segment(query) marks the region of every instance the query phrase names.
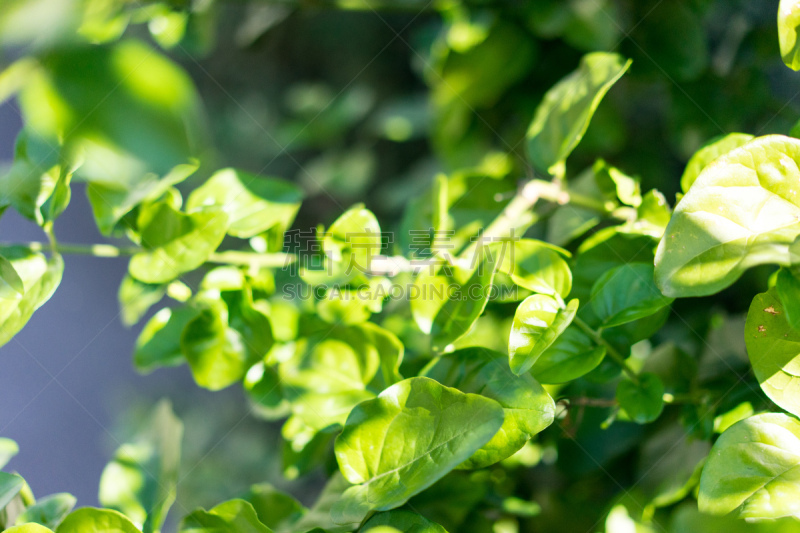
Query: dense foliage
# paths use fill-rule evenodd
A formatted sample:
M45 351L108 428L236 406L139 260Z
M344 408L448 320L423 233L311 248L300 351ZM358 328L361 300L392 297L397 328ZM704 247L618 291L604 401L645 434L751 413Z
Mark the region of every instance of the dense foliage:
M213 507L174 518L180 532L555 531L657 532L800 531L800 145L792 85L800 66L800 4L713 1L538 0L527 2L346 0L224 6L207 1L1 0L0 44L12 60L0 74L0 101L15 96L24 121L12 164L0 176L0 203L41 226L47 241L0 247L0 345L8 342L59 287L66 253L131 258L119 292L123 320L131 326L147 318L133 352L133 364L143 373L186 364L198 386L211 390L241 387L255 417L282 422L282 473L287 479L322 474L328 480L310 508L266 482ZM157 405L136 438L119 448L99 482L101 508L79 508L69 493L37 498L19 474L0 472L0 529L21 533L159 532L179 490L183 425L166 400ZM103 242L88 247L60 242L56 222L78 187L86 191ZM407 60L353 86L363 70L386 50ZM275 79L265 81L252 65L264 48ZM0 468L18 451L15 442L0 438ZM392 30L390 44L374 49L375 27ZM296 81L297 76L334 79L331 86ZM328 20L338 31L314 34Z

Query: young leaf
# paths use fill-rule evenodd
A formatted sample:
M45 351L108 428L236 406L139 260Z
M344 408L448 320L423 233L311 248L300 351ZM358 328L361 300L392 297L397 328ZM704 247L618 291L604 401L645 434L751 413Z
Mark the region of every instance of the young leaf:
M800 233L800 207L795 203L794 192L800 189L800 141L780 135L771 135L758 138L722 156L705 168L686 195L679 202L657 250L655 262L656 284L667 297L703 296L718 292L734 283L745 270L755 265L772 263L790 265L789 246Z
M256 346L241 333L229 325L230 312L222 302L215 302L202 310L186 324L180 338L181 350L189 364L196 382L202 387L212 390L221 390L242 379L249 368L266 354L267 349L255 351Z
M7 533L52 533L54 532L50 529L37 523L27 523L25 524L18 525L9 528L4 531Z
M358 533L367 533L371 531L385 531L386 526L403 532L426 533L447 533L443 527L435 523L412 511L401 509L381 513L377 513L370 518L362 527Z
M228 217L224 212L217 210L202 211L189 214L182 214L166 202L160 202L146 207L139 213L139 227L142 243L146 250L133 256L129 265L129 272L135 278L146 283L166 283L186 272L193 270L203 264L221 243L227 229Z
M516 284L537 293L549 295L559 294L562 298L566 298L572 288L572 275L568 265L563 257L567 252L552 245L532 239L522 239L516 241L500 243L493 246L499 246L498 257L500 264L498 271L508 274Z
M532 295L524 300L518 307L515 313L509 340L509 363L514 374L521 375L529 370L534 364L542 353L560 336L573 320L578 308L578 300L573 298L565 308L553 297L542 295Z
M555 175L563 175L563 169L566 159L579 143L588 128L592 116L606 93L627 70L632 62L616 54L596 52L587 55L582 58L579 68L548 91L538 108L527 134L527 143L528 154L534 166Z
M128 275L126 275L121 284L118 293L118 298L120 305L123 324L130 326L136 324L149 309L153 305L159 302L166 293L166 287L160 283L155 285L143 283L135 279Z
M282 233L291 226L302 201L302 191L292 183L279 179L262 177L239 170L229 168L218 171L201 186L192 192L187 201L187 212L203 208L216 207L224 211L229 217L228 233L236 237L247 238L257 235L277 226Z
M691 186L703 170L716 159L725 154L749 142L754 139L753 135L741 133L732 133L721 137L713 139L698 150L689 160L681 178L681 188L684 193L688 192Z
M800 358L800 332L791 327L787 321L787 314L776 287L756 296L750 305L745 326L745 340L748 354L754 373L764 392L777 405L795 415L800 414Z
M20 277L24 287L24 295L12 290L0 292L0 346L5 344L24 327L35 311L50 298L60 283L63 271L63 261L60 255L56 254L47 259L41 254L32 252L23 248L5 248L3 253Z
M552 399L542 387L527 373L517 376L511 372L505 354L480 347L457 350L433 360L419 374L466 393L478 394L496 401L506 410L503 426L491 440L458 468L483 468L507 458L519 450L530 438L550 425L554 419L555 405Z
M599 278L592 288L591 297L592 308L604 327L609 328L637 320L654 314L664 307L669 306L674 299L663 296L656 286L653 278L654 274L653 265L641 263L627 263L608 271Z
M33 505L29 506L17 517L16 522L17 526L29 523L36 523L51 529L55 529L71 511L77 502L76 498L70 494L66 493L58 493L37 500Z
M118 449L112 462L107 465L101 477L99 499L104 506L120 511L138 524L143 524L142 533L158 533L176 496L183 430L183 424L175 415L168 401L162 401L153 411L148 425L133 442L124 444Z
M495 401L473 394L465 394L424 377L417 377L400 382L385 390L378 398L361 403L352 410L342 432L336 439L335 452L340 469L347 480L354 484L331 509L335 523L359 522L370 510L390 510L403 504L412 496L422 491L467 459L490 440L502 426L504 417L503 408ZM416 446L407 446L408 436L413 434Z
M137 339L134 355L134 364L140 372L147 373L163 366L176 366L186 361L181 350L181 335L187 324L197 316L198 311L191 307L181 307L176 309L164 308L158 311L147 323Z
M701 476L698 498L700 512L715 514L727 514L733 512L741 518L762 519L772 519L795 515L800 511L800 492L798 460L800 453L800 421L784 414L768 413L751 417L737 423L723 433L713 446Z
M258 517L252 505L244 500L234 499L218 505L208 511L199 509L186 516L182 521L179 529L180 533L272 533L271 529L259 521Z
M139 529L126 517L122 514L114 510L85 507L77 510L68 515L58 527L55 533L95 533L99 532L108 533L141 533Z
M570 326L542 353L531 368L530 372L541 383L553 384L564 383L574 380L590 372L601 363L606 353L606 347L597 345L586 333L574 326Z
M616 397L620 406L633 421L640 424L652 422L659 417L663 409L663 403L664 388L663 384L656 374L644 373L639 376L639 384L629 380L620 381L616 391Z
M455 291L445 293L448 297L435 316L431 329L431 347L434 352L442 352L446 347L465 335L482 314L488 302L494 277L499 263L490 250L464 282L458 283ZM465 278L468 273L462 270L461 275Z
M800 41L798 41L798 28L800 28L800 3L796 0L781 0L778 13L778 31L780 50L784 63L790 68L796 71L800 70Z
M4 468L7 464L13 457L17 455L19 448L16 442L10 439L4 438L0 438L0 469Z

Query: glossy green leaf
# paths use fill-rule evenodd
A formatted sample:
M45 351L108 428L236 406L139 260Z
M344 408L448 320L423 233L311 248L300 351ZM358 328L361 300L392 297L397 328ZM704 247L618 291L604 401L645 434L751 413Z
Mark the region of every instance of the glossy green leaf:
M572 299L566 307L562 307L557 300L549 296L536 294L527 298L516 308L508 345L510 367L514 374L521 375L529 370L536 362L539 357L564 331L571 323L578 309L578 299Z
M712 140L697 151L689 160L681 178L681 188L684 193L688 191L697 178L704 169L715 160L721 156L749 142L755 138L753 135L740 133L732 133Z
M36 523L51 529L55 529L71 511L77 502L76 498L70 494L66 493L58 493L39 499L32 505L27 507L16 519L16 524L19 526L29 523Z
M171 281L186 272L193 270L203 264L222 242L227 228L228 218L226 214L220 211L204 211L187 214L181 213L165 202L159 202L142 210L139 215L139 227L142 243L146 251L133 255L129 265L129 272L135 278L146 283L163 283Z
M620 406L633 422L641 424L652 422L659 417L663 409L664 385L656 374L642 372L639 376L639 383L628 380L620 381L616 391L616 397Z
M422 491L467 459L490 440L502 425L504 416L502 407L495 401L473 394L466 394L443 386L428 378L418 377L400 382L385 390L378 398L361 403L350 414L342 432L336 440L335 451L340 468L346 479L357 485L347 490L331 511L336 523L358 522L371 510L390 510L403 504L412 496ZM417 446L407 446L407 437L414 434Z
M434 352L441 352L448 346L467 334L483 312L488 302L491 292L492 284L499 262L491 252L487 252L486 256L481 260L467 278L467 272L463 271L459 274L466 280L455 285L452 290L445 293L448 297L436 314L431 327L431 347Z
M0 291L0 346L5 344L24 327L35 311L50 298L60 283L63 271L63 261L60 255L54 255L47 259L41 254L32 252L23 248L5 248L2 253L20 277L24 287L24 294L14 291Z
M686 195L679 202L656 253L656 283L664 294L671 297L703 296L715 293L731 285L746 269L756 265L773 263L790 265L789 246L800 233L800 205L795 196L800 187L800 141L779 135L771 135L759 138L718 158L702 172Z
M380 254L382 245L380 225L372 212L359 204L349 209L338 218L322 236L323 248L328 258L339 266L347 280L353 279L359 275L368 272L371 268L374 257Z
M795 71L800 70L800 42L798 42L798 28L800 28L800 3L796 0L781 0L778 12L778 34L779 38L780 52L785 64Z
M181 350L181 335L186 325L197 316L198 310L188 307L181 307L176 309L164 308L157 312L148 322L142 330L137 340L134 355L134 363L138 371L146 373L163 366L175 366L183 363L185 359Z
M563 175L563 169L566 159L583 138L593 115L603 97L630 66L630 61L625 61L620 55L601 52L587 54L582 58L579 68L550 89L539 106L527 134L528 144L528 154L535 167L557 175Z
M120 304L122 321L126 325L130 326L136 324L149 309L152 306L159 302L166 293L166 286L159 284L146 284L126 275L121 284L118 293L118 299Z
M187 201L187 212L203 208L215 207L224 211L229 217L228 233L236 237L247 238L260 234L276 226L282 234L292 224L302 201L302 191L292 183L274 178L267 178L230 168L218 171L207 181L190 195Z
M113 510L85 507L77 510L68 515L56 530L56 533L140 533L139 529L135 527L133 523L121 513Z
M639 263L628 263L608 271L599 278L592 288L591 297L592 308L603 326L607 328L617 326L652 315L670 304L673 300L662 295L654 281L654 268L651 264Z
M503 426L492 439L458 468L482 468L507 458L519 450L530 438L550 425L554 419L555 407L553 400L541 386L527 373L518 376L511 372L505 354L478 347L455 350L434 360L426 366L420 374L466 393L478 394L496 401L506 410Z
M532 239L522 239L515 241L498 244L498 259L500 263L498 271L508 274L516 284L537 293L549 295L559 294L562 298L566 298L572 288L572 275L568 265L564 259L565 251L546 243Z
M179 531L183 533L272 533L271 529L259 521L255 509L248 501L234 499L218 505L208 511L198 509L187 516L182 520Z
M386 527L393 528L405 533L447 533L445 529L441 526L412 511L402 509L374 514L359 530L360 533L366 533L372 531L376 533Z
M197 95L188 74L156 51L137 41L128 41L112 46L74 46L51 50L40 59L42 69L26 85L18 97L27 124L46 140L64 136L67 143L96 138L116 146L146 163L146 167L157 174L164 174L176 165L184 163L195 154L203 131Z
M779 406L793 414L800 414L800 337L800 332L791 327L787 321L787 313L775 288L755 296L750 306L745 327L745 340L748 354L754 373L766 395Z
M183 431L183 425L173 412L169 401L162 401L154 410L147 425L132 442L124 444L118 449L113 460L105 467L100 482L99 500L105 506L122 512L137 524L143 524L142 533L156 533L160 531L168 511L176 497Z
M723 433L713 446L701 477L698 499L700 512L715 514L727 514L732 512L742 518L771 519L795 515L800 511L800 499L798 495L798 456L800 452L800 421L784 414L769 413L754 416L739 422Z
M540 382L550 384L565 383L576 379L590 372L600 364L605 356L606 350L604 346L598 346L586 333L574 326L566 328L562 334L542 353L531 368L530 372Z
M266 354L266 350L255 351L253 345L237 330L229 326L228 321L230 313L224 305L216 303L203 309L185 325L180 340L181 351L188 362L195 380L200 386L212 390L221 390L242 379L249 368Z
M4 472L0 472L0 509L3 509L20 491L24 487L25 482L23 478L17 475Z

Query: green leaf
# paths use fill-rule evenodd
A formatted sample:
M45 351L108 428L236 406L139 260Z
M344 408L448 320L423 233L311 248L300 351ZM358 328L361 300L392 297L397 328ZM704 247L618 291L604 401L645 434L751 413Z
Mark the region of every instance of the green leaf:
M440 525L430 521L415 512L401 509L387 512L377 513L370 518L359 530L359 533L366 533L373 530L383 531L387 527L395 529L405 533L447 533L445 529Z
M215 207L225 212L229 218L228 233L233 236L247 238L260 234L274 227L278 227L281 234L290 227L300 206L303 195L301 190L292 183L274 178L267 178L229 168L215 172L203 185L192 192L187 201L187 212L204 208Z
M655 239L660 239L663 235L666 228L671 218L672 212L670 207L662 193L654 189L652 189L643 196L641 204L636 209L637 213L636 220L630 221L618 228L618 231L626 233L646 235Z
M4 472L0 472L0 510L6 507L25 485L25 482L23 478L17 475Z
M534 364L542 353L560 336L573 320L578 308L578 300L573 298L565 308L553 297L537 294L526 298L517 308L514 317L509 340L509 363L514 374L520 375L528 371Z
M67 144L79 143L84 139L95 139L116 147L142 161L148 170L161 175L195 155L203 130L198 98L190 77L175 64L154 50L137 41L126 41L113 46L74 46L52 49L40 58L40 68L18 95L26 124L45 139L64 137Z
M334 472L325 485L317 500L305 515L291 527L291 531L300 532L309 532L318 528L328 533L340 533L354 531L362 521L363 517L357 519L353 524L337 525L333 522L331 509L341 498L350 485L339 472Z
M746 269L756 265L773 263L790 265L789 246L800 233L800 205L794 194L800 189L800 141L779 135L771 135L759 138L722 156L704 170L684 197L679 202L656 253L656 283L664 294L671 297L703 296L718 292L734 283Z
M688 192L691 186L706 167L721 156L737 148L746 144L755 138L753 135L740 133L732 133L727 135L713 139L708 143L699 149L689 160L681 178L681 188L684 193Z
M137 524L143 524L142 533L156 533L160 531L169 509L175 500L177 488L183 431L183 425L173 412L169 401L161 401L153 411L147 426L132 442L124 444L118 449L113 460L105 467L100 482L99 500L105 506L122 512Z
M599 346L585 333L577 327L570 326L542 353L531 368L531 374L540 382L550 384L566 383L574 380L590 372L600 364L605 356L606 350L604 346Z
M800 414L800 346L800 331L793 329L787 321L787 314L776 287L756 296L750 305L745 326L745 342L754 373L764 392L777 405L793 414Z
M176 309L164 308L157 312L147 323L138 337L134 354L134 363L138 371L146 373L163 366L177 366L185 361L181 348L181 335L186 325L197 316L198 311L190 307L181 307Z
M715 514L733 513L741 518L764 519L773 519L797 514L800 510L798 457L800 453L800 421L784 414L768 413L754 416L737 423L723 433L713 446L701 477L698 498L700 512Z
M800 282L791 269L781 268L777 274L775 290L783 307L785 315L785 321L795 330L800 331Z
M272 533L271 529L259 521L255 510L249 502L242 500L234 499L218 505L208 511L198 509L187 516L182 520L179 531L185 533Z
M55 533L142 533L133 524L130 520L120 513L114 510L85 507L77 510L68 515L58 527Z
M778 13L778 31L780 50L784 63L790 68L796 71L800 70L800 42L798 42L798 29L800 26L800 3L796 0L781 0Z
M371 510L389 510L397 507L438 480L491 440L503 424L503 409L497 402L474 394L464 394L422 376L400 382L385 390L378 398L361 403L353 409L342 432L336 439L335 450L340 469L347 480L354 484L332 508L333 520L338 523L358 522ZM415 446L407 446L408 435L414 435Z
M19 448L16 442L10 439L4 438L0 438L0 469L4 468L13 457L16 456L19 451Z
M183 330L180 341L181 350L189 364L197 384L210 390L221 390L242 379L247 371L253 364L266 355L268 348L260 343L254 343L245 335L229 324L229 317L233 314L220 302L216 302L200 310L198 314L187 323ZM269 321L258 311L252 310L263 318L262 327L254 333L265 333Z
M523 239L515 241L496 244L499 248L498 257L500 264L498 271L508 274L516 284L537 293L549 295L559 294L562 298L566 298L572 288L572 274L563 256L569 254L565 251L552 245L532 239Z
M197 163L177 165L162 177L148 171L141 163L115 152L110 148L94 145L90 148L84 147L88 160L78 171L81 178L88 182L87 193L98 228L105 235L111 234L122 219L138 205L157 201L171 191L176 191L170 188L185 180L198 169Z
M617 387L616 396L620 406L633 422L640 424L648 423L658 419L663 409L663 403L664 387L657 375L650 373L639 374L639 383L628 380L621 381Z
M161 284L154 285L141 282L128 275L126 275L121 284L118 293L118 299L120 304L122 320L125 325L130 326L136 324L149 309L152 306L159 302L166 293L166 287Z
M0 176L0 205L11 205L20 214L42 226L51 221L65 209L69 201L69 185L74 167L66 161L57 142L49 143L36 134L23 129L18 136L15 147L14 162L6 175Z
M642 202L641 188L639 178L626 175L618 169L608 164L602 159L596 161L592 168L598 188L611 200L615 202L618 200L623 204L634 207L640 206Z
M527 134L528 142L527 146L528 154L534 166L541 170L546 170L552 174L563 176L563 169L566 159L579 143L588 128L592 116L606 93L627 70L632 62L616 54L601 52L594 52L583 57L578 69L563 79L548 91L538 108Z
M36 523L51 529L55 529L71 511L77 502L76 498L70 494L66 493L58 493L39 499L32 505L27 507L16 519L16 525L20 526L29 523Z
M307 509L294 498L287 494L278 490L267 482L251 486L245 498L253 507L260 522L272 529L279 529L283 525L287 526L298 520L306 513Z
M491 251L486 251L486 256L480 261L475 269L470 273L461 269L453 268L461 279L468 278L461 283L457 283L455 291L444 292L448 297L436 314L431 327L431 347L434 352L442 352L448 346L467 334L483 312L488 302L491 291L492 284L499 262Z
M608 271L599 278L592 288L591 297L592 308L604 328L614 327L652 315L670 304L673 300L662 295L654 281L654 268L651 264L639 263L627 263Z
M211 210L186 214L181 213L166 202L160 202L146 207L139 214L139 227L142 243L146 251L138 253L132 257L129 266L129 273L135 278L146 283L163 283L171 281L186 272L193 270L203 264L221 243L226 231L228 219L226 213Z
M513 455L533 436L551 424L554 418L555 404L545 390L527 373L517 376L510 371L505 354L478 347L457 350L433 360L419 374L466 393L478 394L496 401L505 409L505 417L502 427L492 439L458 468L483 468Z
M54 255L48 260L42 255L21 247L3 249L3 254L20 277L24 287L24 294L14 291L0 291L0 346L5 344L24 327L35 311L49 299L60 283L63 271L63 261L60 255Z

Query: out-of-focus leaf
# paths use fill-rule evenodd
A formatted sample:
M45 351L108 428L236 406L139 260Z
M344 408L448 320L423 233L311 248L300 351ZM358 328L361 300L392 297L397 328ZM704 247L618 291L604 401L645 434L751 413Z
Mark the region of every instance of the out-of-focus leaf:
M137 524L142 524L142 533L159 533L168 512L176 497L183 431L183 425L173 412L169 401L161 401L153 411L149 423L132 442L124 444L118 449L113 460L104 469L100 482L99 500L105 506L122 512Z
M234 499L218 505L208 511L199 509L186 516L182 521L179 529L180 533L272 533L271 529L259 521L256 511L250 503L244 500Z
M800 43L798 40L798 28L800 28L800 3L796 0L781 0L778 12L778 34L781 54L786 65L795 71L800 70Z
M644 373L639 376L639 383L628 380L621 381L617 388L616 397L621 407L634 422L641 424L649 423L658 418L663 410L663 403L664 387L657 375L650 373Z
M189 322L197 316L198 311L188 306L175 309L165 308L157 312L147 323L138 337L134 354L134 363L137 369L142 372L149 372L161 366L173 366L181 364L184 360L180 342L182 331Z
M20 526L29 523L36 523L54 530L70 512L74 507L77 501L75 497L67 493L58 493L39 499L32 505L27 507L16 519L16 525Z
M385 532L387 527L403 532L426 533L447 533L443 527L435 523L412 511L402 509L385 512L375 514L362 526L359 532L364 533L371 531L375 533L379 531Z
M118 293L118 299L120 304L122 320L124 324L130 326L136 324L149 309L152 306L160 301L166 293L166 286L159 284L147 284L139 281L129 276L125 276L120 286Z

